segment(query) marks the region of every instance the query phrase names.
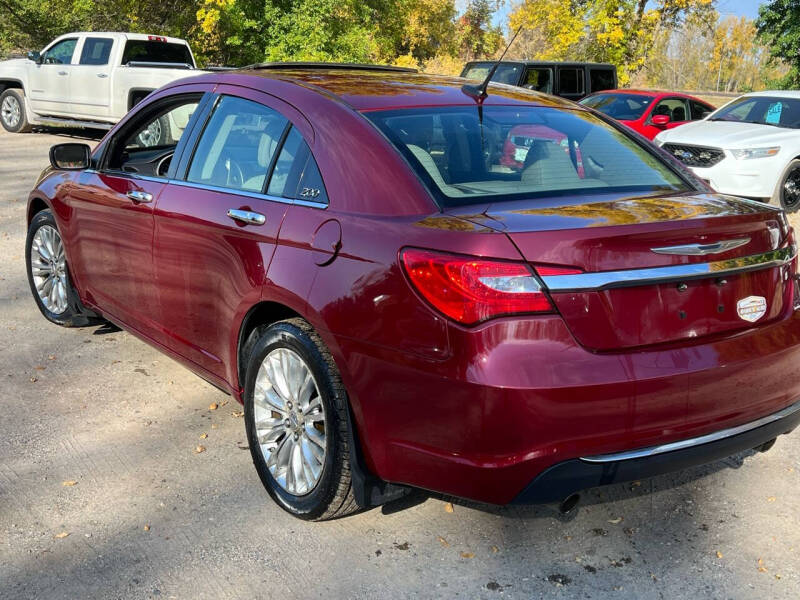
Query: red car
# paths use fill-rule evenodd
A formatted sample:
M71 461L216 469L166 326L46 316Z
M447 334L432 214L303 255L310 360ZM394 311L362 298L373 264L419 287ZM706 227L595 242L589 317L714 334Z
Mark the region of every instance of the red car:
M82 143L59 144L29 199L26 257L32 295L47 320L74 327L106 319L142 338L244 404L246 430L255 467L267 490L283 509L305 519L327 519L394 498L411 486L490 503L574 503L583 488L639 478L714 460L751 447L765 449L800 422L800 320L795 241L784 214L772 207L714 194L669 158L617 125L567 101L516 88L490 85L488 98L462 87L463 81L392 68L299 64L257 66L236 72L215 72L173 83L148 96L92 150ZM567 139L567 149L546 139L533 142L518 172L501 167L503 142L516 126L545 126ZM148 145L142 132L161 127L163 145Z
M701 100L686 94L655 92L625 89L604 91L587 96L580 101L581 104L599 111L621 122L651 140L664 129L670 129L691 121L700 120L715 110L713 106Z

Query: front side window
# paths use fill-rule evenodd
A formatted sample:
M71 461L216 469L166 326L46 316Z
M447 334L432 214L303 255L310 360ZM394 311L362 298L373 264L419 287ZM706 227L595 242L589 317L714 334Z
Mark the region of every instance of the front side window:
M668 98L659 102L654 109L651 116L662 115L669 116L672 122L682 122L688 120L688 116L687 104L685 100L680 98Z
M526 72L523 87L536 91L550 94L552 91L552 70L548 68L529 68Z
M377 111L364 114L392 141L444 207L479 203L566 195L579 196L601 193L633 192L644 193L685 191L691 188L675 171L649 150L618 129L585 111L539 107L484 106L480 113L475 106Z
M752 96L737 99L713 113L709 120L714 121L731 121L771 125L778 127L795 129L800 128L800 99L779 98L764 96Z
M153 111L149 110L139 119L131 122L110 144L109 157L106 168L113 171L121 171L156 177L166 177L173 155L178 143L184 134L190 119L199 104L200 97L195 94L167 102Z
M70 64L72 59L77 42L77 39L67 39L59 42L47 50L42 61L45 64Z
M638 120L652 104L654 97L641 95L601 93L590 96L580 101L580 104L590 107L618 120Z
M90 38L85 38L80 60L80 64L85 65L108 65L111 49L113 45L113 40L108 38Z
M222 96L199 140L187 174L187 181L213 186L262 193L273 157L279 148L288 120L276 111L258 103L231 96Z

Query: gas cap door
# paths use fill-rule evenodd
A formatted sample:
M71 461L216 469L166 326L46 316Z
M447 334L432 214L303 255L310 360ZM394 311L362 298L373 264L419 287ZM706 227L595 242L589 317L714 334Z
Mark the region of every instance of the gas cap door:
M322 223L315 232L312 239L313 259L315 263L320 266L326 266L334 261L342 245L341 238L341 227L338 221L333 218Z

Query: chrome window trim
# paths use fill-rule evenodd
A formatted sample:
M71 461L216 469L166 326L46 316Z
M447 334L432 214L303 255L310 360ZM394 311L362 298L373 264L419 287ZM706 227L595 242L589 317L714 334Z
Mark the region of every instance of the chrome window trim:
M649 457L674 451L681 450L713 442L738 435L785 418L792 415L800 410L800 401L795 403L780 411L742 425L722 430L709 434L665 444L650 447L610 454L581 457L581 461L589 463L610 463Z
M198 189L232 194L245 197L293 205L322 209L327 209L329 204L298 199L294 199L234 189L191 182L180 180L149 176L121 171L106 171L100 172L93 169L87 169L83 172L95 174L104 174L118 177L163 183Z
M575 292L598 291L616 288L649 285L731 275L786 265L794 259L797 253L795 244L760 254L718 261L615 271L592 272L567 275L542 276L541 278L550 292Z

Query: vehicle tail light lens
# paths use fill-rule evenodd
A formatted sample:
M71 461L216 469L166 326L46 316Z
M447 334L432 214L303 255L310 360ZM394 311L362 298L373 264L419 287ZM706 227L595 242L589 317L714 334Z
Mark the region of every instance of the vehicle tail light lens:
M553 312L554 308L543 290L539 281L525 264L487 260L415 249L405 249L402 254L402 262L412 284L426 300L447 317L466 325L473 325L491 318L503 315Z

